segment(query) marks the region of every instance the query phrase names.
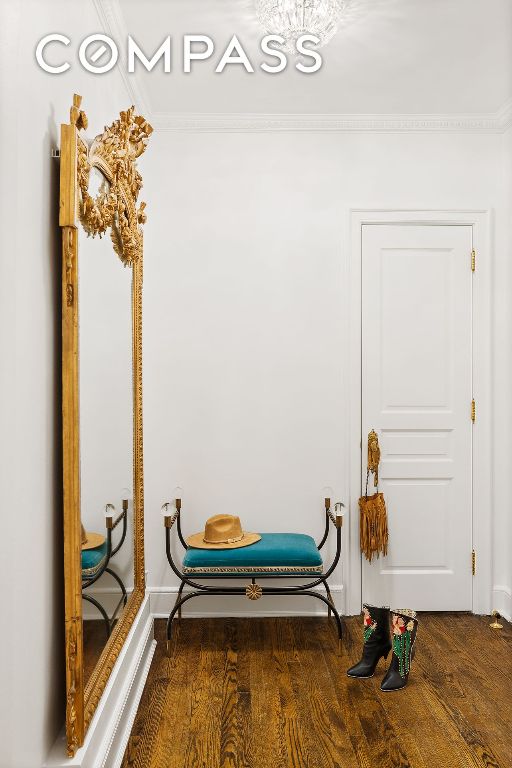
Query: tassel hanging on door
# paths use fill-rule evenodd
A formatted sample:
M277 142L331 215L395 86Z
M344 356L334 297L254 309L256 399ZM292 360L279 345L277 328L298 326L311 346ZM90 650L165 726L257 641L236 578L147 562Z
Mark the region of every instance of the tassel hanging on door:
M359 499L360 517L360 545L361 551L370 563L375 555L387 555L388 537L387 512L383 494L378 491L378 473L380 458L380 451L377 433L372 430L368 436L368 463L365 495ZM368 482L370 473L374 474L374 486L377 490L372 496L368 496Z

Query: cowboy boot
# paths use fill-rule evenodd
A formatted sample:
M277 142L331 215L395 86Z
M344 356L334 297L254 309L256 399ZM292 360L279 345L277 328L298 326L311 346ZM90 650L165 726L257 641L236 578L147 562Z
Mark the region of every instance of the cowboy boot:
M379 608L363 604L364 620L363 629L364 645L361 660L347 671L348 677L361 678L372 678L379 660L382 657L386 659L391 649L389 622L390 616L389 608L385 607Z
M414 646L417 632L418 623L415 610L397 610L392 612L392 642L393 652L390 666L381 683L381 690L385 692L399 690L406 687L411 665L415 650Z

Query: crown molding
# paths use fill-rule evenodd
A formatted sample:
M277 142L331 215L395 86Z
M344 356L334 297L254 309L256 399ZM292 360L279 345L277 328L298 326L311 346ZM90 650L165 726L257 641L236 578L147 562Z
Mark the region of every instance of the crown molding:
M120 45L118 68L129 98L140 114L144 115L155 130L177 132L314 132L352 132L405 133L409 132L438 133L502 133L512 127L512 96L496 113L452 114L328 114L230 113L174 113L151 111L148 94L136 74L128 74L125 47ZM119 0L92 0L98 16L103 32L117 41L127 40L128 34Z
M502 133L512 125L512 103L496 114L470 115L410 115L312 114L262 114L236 113L224 114L202 113L152 113L150 122L154 128L161 131L212 132L277 132L282 131L305 132L439 132Z

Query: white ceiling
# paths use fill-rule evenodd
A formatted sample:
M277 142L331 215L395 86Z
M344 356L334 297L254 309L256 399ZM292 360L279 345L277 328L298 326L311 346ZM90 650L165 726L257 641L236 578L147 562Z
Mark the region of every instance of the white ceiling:
M323 50L324 68L312 75L301 74L291 65L284 73L269 75L260 70L259 41L264 33L255 17L252 0L100 0L111 26L118 41L129 32L149 56L169 33L173 39L173 73L138 71L134 84L151 114L232 113L354 115L460 115L485 114L498 112L512 95L512 2L508 0L353 0L349 16L335 37ZM217 50L213 59L195 64L192 74L184 75L180 61L182 34L208 34L215 40ZM240 66L227 67L223 74L214 74L214 68L233 32L237 34L257 71L250 75Z

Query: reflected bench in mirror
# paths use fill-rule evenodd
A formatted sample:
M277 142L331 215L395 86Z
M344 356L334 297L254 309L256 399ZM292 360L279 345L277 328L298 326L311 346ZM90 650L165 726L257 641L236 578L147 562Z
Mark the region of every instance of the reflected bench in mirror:
M102 542L95 546L90 546L91 533L86 532L82 524L82 552L81 556L82 572L82 598L96 607L103 619L107 639L109 638L121 608L125 606L127 601L127 592L123 581L120 575L110 567L111 561L123 546L126 536L127 529L128 499L122 499L122 512L116 517L116 510L113 504L109 503L105 504L105 514L106 536L101 536ZM121 595L110 616L99 598L86 593L85 590L100 580L103 574L107 574L113 578L119 587ZM113 547L113 532L121 524L121 533L118 543Z

